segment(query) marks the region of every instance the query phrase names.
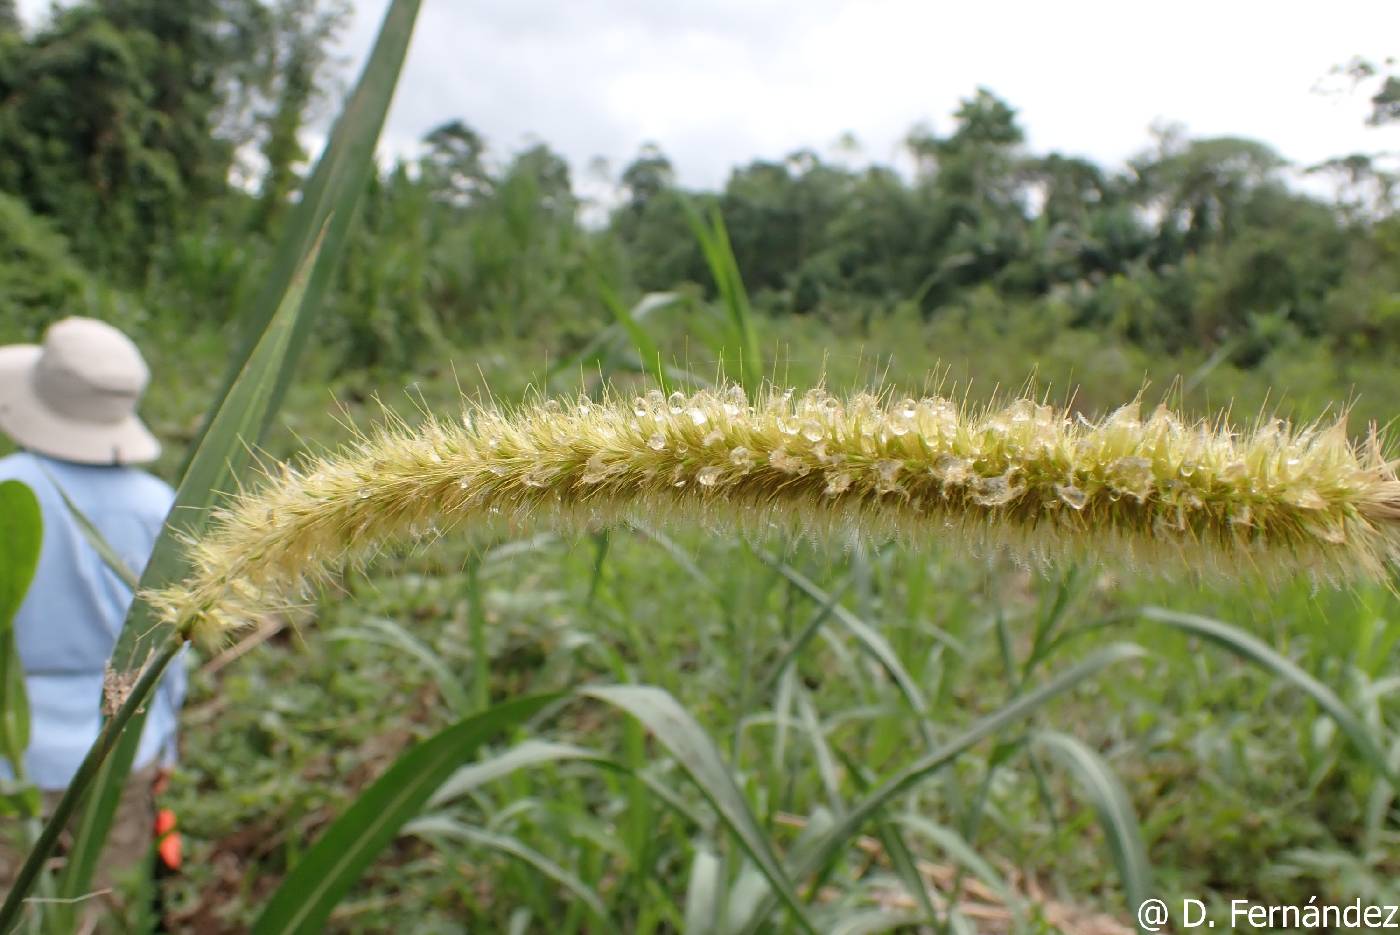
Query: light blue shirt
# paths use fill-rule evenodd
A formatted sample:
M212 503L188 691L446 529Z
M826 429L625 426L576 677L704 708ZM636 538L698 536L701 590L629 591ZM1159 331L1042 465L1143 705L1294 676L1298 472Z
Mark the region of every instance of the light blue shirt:
M61 789L67 786L100 730L103 672L132 601L132 592L91 546L55 487L56 482L129 567L139 575L149 560L155 542L175 497L168 484L136 468L117 466L90 466L55 460L27 451L0 458L0 480L20 480L33 490L41 506L43 522L42 549L35 576L15 619L15 634L31 711L30 745L24 757L28 780L42 789ZM179 714L187 682L182 657L176 658L150 706L133 768L145 767L159 758L173 763ZM0 775L9 776L8 764L0 758Z

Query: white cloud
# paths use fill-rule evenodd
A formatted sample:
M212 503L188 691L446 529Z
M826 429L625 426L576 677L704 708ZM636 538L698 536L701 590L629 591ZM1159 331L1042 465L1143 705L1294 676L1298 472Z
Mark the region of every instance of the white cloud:
M579 171L600 154L620 168L645 141L656 141L677 165L683 184L718 185L733 165L757 157L776 158L805 145L823 151L843 132L852 131L872 159L890 160L906 130L923 119L945 130L958 100L984 84L1018 108L1032 147L1082 153L1107 162L1119 162L1148 144L1148 126L1159 119L1183 122L1196 135L1236 134L1262 139L1302 164L1346 152L1397 146L1397 130L1366 130L1362 99L1319 96L1311 90L1328 69L1358 53L1380 58L1400 50L1386 44L1400 33L1400 5L1348 0L1295 13L1279 3L1188 0L1170 6L1101 1L950 4L912 0L597 0L588 3L553 0L427 0L388 128L388 147L400 152L440 120L459 117L483 132L498 151L512 151L532 135L564 153ZM357 62L371 42L385 0L360 0L346 46Z

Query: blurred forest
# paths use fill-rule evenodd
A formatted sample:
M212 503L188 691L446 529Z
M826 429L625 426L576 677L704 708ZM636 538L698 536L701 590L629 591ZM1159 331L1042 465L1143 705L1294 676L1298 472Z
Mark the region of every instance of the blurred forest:
M341 367L413 368L434 346L532 334L560 354L577 348L595 331L607 298L709 282L682 200L719 207L755 305L765 315L853 319L872 329L895 307L912 305L925 320L958 314L988 323L1077 330L1129 343L1153 355L1216 350L1235 367L1251 368L1276 351L1303 343L1350 358L1392 355L1400 341L1400 236L1394 165L1374 155L1350 153L1316 166L1290 166L1264 143L1232 137L1196 139L1164 126L1124 168L1107 168L1074 156L1028 152L1013 103L979 88L964 100L946 133L916 126L904 141L912 171L876 164L851 169L808 150L735 168L722 191L681 191L665 152L648 145L613 178L610 204L582 205L567 162L542 142L515 153L499 152L464 120L447 121L424 136L420 157L382 168L322 327ZM94 0L73 4L27 32L19 27L12 0L2 0L0 24L0 341L31 339L60 310L93 309L143 330L220 328L231 322L255 285L307 158L303 143L335 102L333 43L349 12L343 0ZM1338 69L1371 104L1376 125L1400 121L1400 77L1359 59ZM1329 180L1338 196L1324 201L1290 182L1302 173Z

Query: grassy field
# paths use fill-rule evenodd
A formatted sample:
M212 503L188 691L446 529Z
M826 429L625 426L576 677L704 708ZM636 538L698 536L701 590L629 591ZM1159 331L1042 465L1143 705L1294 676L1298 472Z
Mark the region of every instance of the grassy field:
M704 730L771 839L788 851L883 779L1055 673L1112 644L1130 640L1147 654L1104 670L1021 725L996 733L904 797L829 869L816 901L843 913L849 931L887 931L915 910L913 874L958 906L950 924L965 931L1130 932L1132 924L1114 821L1100 822L1093 769L1106 766L1127 795L1150 860L1151 896L1204 899L1226 921L1229 901L1400 901L1400 859L1390 791L1318 704L1289 680L1136 611L1150 605L1209 616L1248 631L1330 688L1365 719L1396 760L1400 602L1381 586L1339 593L1302 580L1273 588L1130 579L1088 566L1029 571L1007 560L865 542L824 545L775 537L750 542L719 531L634 528L563 539L529 533L486 545L457 538L420 542L352 574L303 618L276 621L232 649L200 658L184 723L184 760L171 794L186 836L187 869L163 887L171 918L198 931L238 930L339 809L413 741L492 700L592 683L641 682L668 690ZM699 931L709 905L741 915L754 870L661 745L615 707L577 700L539 717L511 743L490 750L495 773L471 780L400 839L332 918L337 931ZM1314 357L1277 354L1249 373L1205 359L1148 360L1139 352L1031 322L994 331L972 314L933 320L897 313L868 325L837 327L815 318L760 323L779 384L924 389L929 371L976 400L1034 375L1050 394L1094 415L1143 391L1201 413L1231 398L1242 421L1267 406L1306 420L1332 400L1355 398L1353 432L1384 412L1389 371L1330 366ZM336 444L387 406L412 421L419 406L451 413L461 390L516 401L565 353L524 341L452 351L410 381L361 372L336 377L310 357L268 450L275 457ZM148 409L173 465L204 404L198 358L220 359L217 336L198 336L151 352L157 381ZM664 350L694 373L715 373L684 319L660 328ZM623 764L679 800L670 809L641 781L598 764L600 758Z

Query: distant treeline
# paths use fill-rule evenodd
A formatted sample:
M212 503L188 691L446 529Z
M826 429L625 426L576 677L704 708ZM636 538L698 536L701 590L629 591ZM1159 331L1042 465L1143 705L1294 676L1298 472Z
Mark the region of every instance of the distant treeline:
M1245 367L1287 342L1323 342L1344 355L1400 347L1400 230L1394 174L1362 154L1307 168L1334 178L1346 196L1324 201L1286 184L1286 164L1267 145L1240 138L1191 139L1167 130L1121 171L1068 155L1028 153L1014 108L985 89L963 102L946 134L918 127L905 139L912 172L879 165L852 169L807 151L734 169L722 191L680 191L665 153L649 145L615 177L617 196L604 225L584 225L569 165L543 143L500 159L465 121L447 122L424 137L421 157L387 169L374 182L323 328L347 365L407 366L435 342L542 333L566 347L597 330L605 294L626 298L687 283L711 287L683 202L718 207L756 307L770 315L858 316L869 325L894 306L912 304L928 316L1042 311L1067 327L1108 332L1154 351L1217 347ZM258 283L265 257L300 183L303 129L327 104L330 47L347 14L341 0L85 0L32 31L21 30L11 0L0 0L0 341L27 339L56 314L83 309L127 321L223 327ZM1400 79L1362 61L1347 72L1372 95L1374 123L1400 121Z

